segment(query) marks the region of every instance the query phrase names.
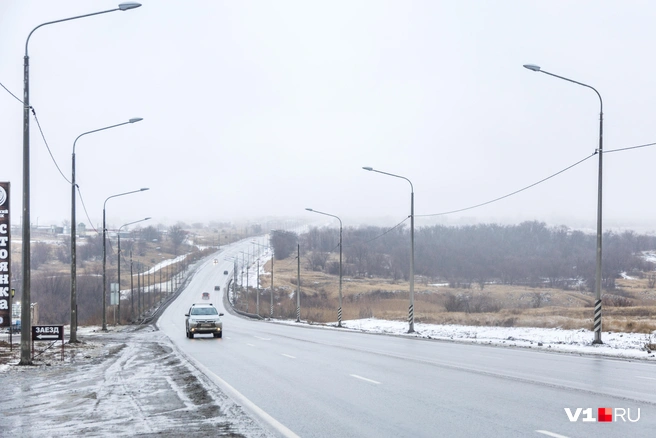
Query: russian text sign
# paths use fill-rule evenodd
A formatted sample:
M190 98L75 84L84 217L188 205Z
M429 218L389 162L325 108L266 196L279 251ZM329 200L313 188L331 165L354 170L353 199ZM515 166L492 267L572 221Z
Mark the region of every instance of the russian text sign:
M10 264L11 256L10 233L9 197L10 189L10 182L0 182L0 327L10 327L11 321L10 296L9 298L11 277Z

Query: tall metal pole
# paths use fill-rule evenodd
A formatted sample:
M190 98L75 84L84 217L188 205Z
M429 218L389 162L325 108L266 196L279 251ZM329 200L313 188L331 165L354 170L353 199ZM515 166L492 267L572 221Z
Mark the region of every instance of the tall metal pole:
M410 234L411 246L410 273L409 284L409 294L410 300L408 312L408 316L409 328L408 333L413 333L414 331L414 252L414 191L413 184L408 178L398 175L377 170L370 167L363 167L364 170L371 171L402 179L406 180L410 184L411 190L411 208L410 212L411 226Z
M270 318L274 317L273 316L273 288L274 282L273 284L274 276L274 260L273 247L271 246L263 245L255 242L251 242L260 247L270 248L272 250L271 267L271 277L270 306ZM259 287L259 262L258 264L258 289ZM258 316L259 314L259 303L258 305ZM258 258L260 253L258 250ZM258 301L259 299L259 291L258 293Z
M148 294L148 298L149 308L152 308L153 302L153 296L151 285L151 272L149 272L153 269L151 267L147 272L148 286L146 290Z
M120 233L122 228L139 222L145 221L151 219L148 217L143 219L128 223L123 225L119 227L117 234L118 244L118 275L118 324L121 325L121 296L120 294L121 280L120 270L121 260Z
M103 281L103 297L102 324L102 331L107 331L106 310L106 205L107 201L113 198L118 197L149 190L148 188L140 188L142 189L135 190L114 195L110 196L104 201L103 208L103 252L103 273L102 277Z
M77 337L77 306L76 283L76 192L76 168L75 153L76 143L82 136L116 127L141 121L143 118L131 118L129 121L86 132L79 135L74 142L72 152L72 167L71 190L71 315L70 338L69 342L74 343L78 342ZM120 324L120 303L118 313ZM120 273L119 275L119 286L120 284Z
M133 276L133 267L132 250L130 250L130 282L131 310L131 318L134 322L134 314L135 316L134 309L134 297Z
M260 269L259 260L258 258L257 267L257 276L256 295L256 313L259 317L260 312L259 309L259 297L260 293L259 288L259 275Z
M118 325L121 325L120 301L121 299L120 293L121 287L121 281L120 270L121 260L120 237L120 228L118 234L117 232L118 238L118 246L117 253L118 251L117 264L117 273L118 281L117 279L118 287L118 321Z
M595 282L595 298L594 321L594 337L593 344L602 344L601 336L602 324L602 304L601 295L602 273L602 199L603 165L603 101L599 92L592 86L561 76L542 70L540 66L525 63L524 67L535 72L539 72L591 89L597 94L600 104L599 129L599 134L598 138L599 146L596 152L599 156L598 163L597 225L596 236L596 259Z
M138 260L137 263L137 307L138 317L140 317L142 312L141 309L141 264Z
M301 290L300 285L300 244L297 244L297 306L296 311L297 317L296 322L300 322L300 294Z
M341 219L337 216L327 213L315 210L311 208L306 208L307 211L313 212L324 215L336 218L338 219L340 224L339 235L339 246L340 250L339 257L339 296L338 319L338 327L342 327L342 272L342 230L343 228Z
M29 112L30 108L29 99L29 60L28 47L31 36L38 28L48 25L102 14L120 10L127 10L139 7L140 3L122 3L118 8L56 20L40 24L31 31L26 39L24 61L23 120L23 162L22 233L22 284L21 319L22 328L21 333L21 357L19 365L31 365L31 327L32 323L31 312L31 266L30 261L31 249L30 240L31 236L30 223L30 159ZM77 319L72 319L73 325L77 325Z

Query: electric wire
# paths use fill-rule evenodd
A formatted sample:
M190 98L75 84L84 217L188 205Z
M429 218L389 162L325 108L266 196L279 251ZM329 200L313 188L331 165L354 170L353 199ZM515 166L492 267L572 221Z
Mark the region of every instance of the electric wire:
M57 163L54 157L46 139L38 118L35 111L34 106L29 106L30 110L31 110L40 132L45 145L51 158L57 169L64 179L70 184L72 183L68 179L63 173ZM17 100L24 105L24 102L15 95L0 82L0 86L1 86L12 96Z
M630 150L647 147L656 145L656 143L647 143L649 144L645 144L636 146L622 148L609 150L604 150L603 152L604 154L609 153L623 151Z
M363 242L361 243L367 244L382 237L397 228L405 222L411 217L409 216L408 216L396 225L393 227L387 230L381 234L369 240Z
M432 214L428 214L414 215L417 217L425 217L446 215L469 210L473 209L493 203L509 197L524 191L548 180L580 164L591 158L599 152L595 150L591 155L559 171L541 180L513 192L489 201L472 206L460 209L444 212Z
M20 99L15 95L1 83L0 82L0 86L3 88L12 96L22 104L24 105L23 101Z
M93 226L93 223L90 218L80 190L79 185L76 184L76 188L78 192L79 197L83 207L83 209L91 227L93 231L99 234L98 230Z
M64 179L66 181L70 184L72 184L72 182L64 175L56 161L49 146L44 134L37 116L35 111L33 107L30 107L40 132L43 140L50 156L57 169Z

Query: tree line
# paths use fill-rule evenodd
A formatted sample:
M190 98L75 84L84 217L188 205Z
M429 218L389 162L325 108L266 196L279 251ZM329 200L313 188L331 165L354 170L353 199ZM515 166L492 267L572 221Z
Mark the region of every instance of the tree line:
M596 236L562 226L549 228L544 222L531 221L513 225L483 224L457 227L438 225L415 229L415 275L423 276L432 281L446 282L455 287L470 287L475 284L482 288L486 283L493 282L511 285L547 286L562 288L594 288L596 261ZM346 227L343 231L343 274L350 276L372 276L408 280L410 268L410 231L408 227L400 227L390 230L372 226ZM622 272L641 273L653 270L655 265L641 258L641 252L656 249L656 237L628 231L620 233L609 231L603 234L602 287L608 290L615 289L615 280ZM340 268L334 256L339 250L339 230L327 228L313 228L300 235L284 231L272 231L271 242L277 259L283 259L295 253L296 243L300 243L302 254L310 269L337 274Z

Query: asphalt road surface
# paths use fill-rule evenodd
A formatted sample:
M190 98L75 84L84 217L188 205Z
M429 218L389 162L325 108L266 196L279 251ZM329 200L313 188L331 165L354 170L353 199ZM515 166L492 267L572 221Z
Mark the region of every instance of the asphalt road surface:
M248 242L225 248L221 253L201 264L185 290L160 318L159 326L180 350L248 409L278 435L310 437L488 437L541 437L654 437L656 428L656 367L649 363L535 351L352 332L340 329L329 329L253 320L231 314L224 306L221 296L232 274L233 262L225 259L247 249ZM193 340L185 337L184 315L193 302L202 302L201 292L210 292L211 300L223 313L224 337L217 340L210 335L197 335ZM598 422L599 408L612 408L613 422ZM261 310L268 312L268 295L264 295ZM565 409L569 407L572 418L578 413L577 420L572 422ZM221 292L214 291L214 285L221 285Z

